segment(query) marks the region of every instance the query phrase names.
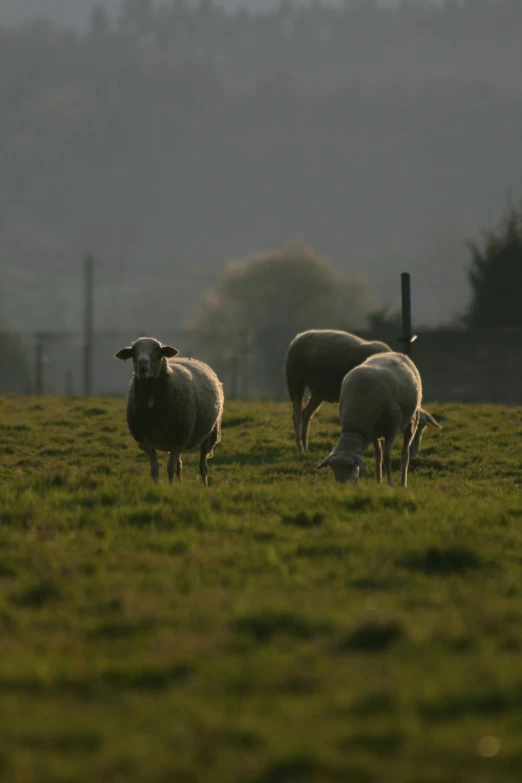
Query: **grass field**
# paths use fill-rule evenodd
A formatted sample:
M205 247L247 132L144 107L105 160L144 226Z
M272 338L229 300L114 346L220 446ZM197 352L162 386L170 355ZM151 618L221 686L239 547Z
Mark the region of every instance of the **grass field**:
M227 403L222 442L209 466L210 489L199 484L196 455L185 456L183 485L168 486L163 463L159 485L152 485L145 460L126 431L123 400L0 397L0 779L12 783L157 783L373 783L477 783L522 781L522 410L487 406L431 405L445 429L425 434L421 456L412 462L409 489L381 487L365 476L357 488L336 486L330 471L313 472L313 466L328 453L339 431L335 406L325 406L311 425L312 453L299 457L294 450L289 404Z

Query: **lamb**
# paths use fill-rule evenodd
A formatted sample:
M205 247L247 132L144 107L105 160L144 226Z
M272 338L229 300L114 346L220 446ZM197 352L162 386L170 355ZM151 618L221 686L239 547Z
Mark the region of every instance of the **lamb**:
M361 471L369 473L362 457L365 448L373 441L375 452L377 482L382 483L383 440L384 442L384 463L389 484L393 485L391 469L391 457L394 440L399 433L404 433L401 460L401 486L406 487L411 444L414 438L419 422L422 397L422 382L415 364L405 355L393 352L370 356L359 366L348 372L342 383L340 398L341 435L334 449L315 469L320 469L331 466L337 482L344 483L349 480L355 486Z
M293 406L293 418L297 451L303 453L307 451L309 427L312 418L324 402L339 402L342 380L348 372L374 354L378 354L392 350L386 343L377 341L367 341L351 333L335 330L314 329L299 334L291 341L286 358L286 378L289 395ZM306 386L310 391L310 397L303 411L301 410Z
M134 369L129 388L126 415L130 433L149 459L151 477L156 482L160 476L156 450L170 452L167 467L168 480L171 484L175 473L178 480L182 480L182 467L181 452L199 447L200 452L199 471L204 485L208 486L207 459L213 457L213 448L221 440L221 425L224 403L224 397L222 385L213 370L206 364L195 359L177 358L178 352L174 347L164 344L153 338L143 337L116 353L116 358L123 360L132 359Z

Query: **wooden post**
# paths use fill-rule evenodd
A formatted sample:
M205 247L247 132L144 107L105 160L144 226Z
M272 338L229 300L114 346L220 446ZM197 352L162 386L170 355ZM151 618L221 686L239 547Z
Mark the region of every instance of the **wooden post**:
M93 359L93 289L94 277L93 273L94 261L93 257L90 255L84 259L84 362L84 394L89 397L92 393L93 375L92 365Z

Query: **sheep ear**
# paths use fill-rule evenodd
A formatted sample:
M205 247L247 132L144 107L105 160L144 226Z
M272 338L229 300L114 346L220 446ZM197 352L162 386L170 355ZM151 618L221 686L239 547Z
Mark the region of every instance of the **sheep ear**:
M321 463L316 466L315 466L314 470L317 470L325 468L329 466L331 462L332 455L330 453Z
M179 351L173 347L168 345L163 345L161 348L161 355L164 357L168 358L172 358L178 355Z
M358 466L363 473L369 474L369 471L362 458L363 457L357 456L355 457L355 461Z
M115 357L121 360L126 360L130 358L132 358L132 349L131 347L127 347L123 349L122 349L115 354Z
M423 423L435 428L442 429L441 425L426 411L423 411Z

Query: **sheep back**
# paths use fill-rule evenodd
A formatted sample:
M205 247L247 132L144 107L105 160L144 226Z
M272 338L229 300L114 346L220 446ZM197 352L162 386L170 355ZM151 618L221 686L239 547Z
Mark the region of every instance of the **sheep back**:
M311 330L298 334L292 341L287 352L286 363L286 378L290 398L294 399L302 395L306 386L312 394L327 402L338 402L343 379L347 373L370 356L377 353L390 352L391 348L387 344L377 341L367 341L353 334L337 330Z
M132 436L140 444L146 439L150 440L156 448L163 451L196 449L216 430L216 436L212 444L219 442L221 420L224 402L223 388L214 371L206 364L194 359L176 357L165 363L165 367L157 378L142 382L133 377L130 384L127 407L127 422Z
M392 352L384 354L371 356L362 364L350 371L342 382L340 398L341 433L355 433L360 435L366 444L378 438L392 437L405 429L421 405L422 397L422 385L420 376L414 363L406 356L399 353Z

